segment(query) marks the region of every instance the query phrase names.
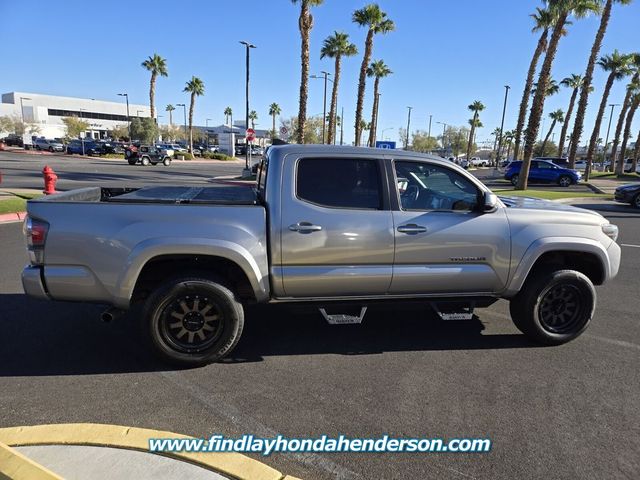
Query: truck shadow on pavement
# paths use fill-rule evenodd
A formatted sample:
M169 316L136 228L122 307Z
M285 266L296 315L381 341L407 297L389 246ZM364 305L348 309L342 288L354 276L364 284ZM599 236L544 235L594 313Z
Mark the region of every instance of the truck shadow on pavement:
M262 361L267 356L331 354L348 355L370 355L384 352L530 348L537 347L518 333L483 335L482 311L470 321L443 322L425 305L396 305L392 307L371 307L361 325L328 325L316 309L276 306L261 306L248 309L243 335L236 349L223 363L231 364ZM157 360L143 340L138 318L140 312L136 309L107 325L98 318L104 307L84 303L46 302L32 299L23 294L0 294L0 377L105 374L173 370L177 369Z

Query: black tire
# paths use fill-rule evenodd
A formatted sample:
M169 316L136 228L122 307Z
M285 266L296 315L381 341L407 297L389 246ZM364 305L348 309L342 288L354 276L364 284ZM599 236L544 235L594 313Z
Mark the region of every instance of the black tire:
M38 151L40 151L41 150L40 146L36 145L35 149Z
M53 147L49 147L49 149L48 149L50 153L54 153L54 149Z
M519 176L518 174L514 174L511 178L511 180L510 180L512 185L515 186L517 185L519 180Z
M639 193L635 195L636 196L632 199L631 206L632 206L638 209L640 209L640 193Z
M165 157L162 162L164 166L169 166L171 163L171 158L169 157Z
M557 270L536 273L526 281L521 291L510 302L510 311L512 319L517 328L533 341L547 345L559 345L570 341L576 338L588 327L594 312L596 304L596 294L594 286L587 276L574 270Z
M141 164L144 166L148 166L150 164L150 160L149 157L145 156L144 156L142 157L141 158Z
M138 161L134 158L135 159L129 158L128 160L128 164L131 165L135 165L137 162Z
M219 360L232 351L240 339L244 324L244 312L243 307L234 294L222 281L195 276L185 276L168 281L157 289L146 301L144 311L145 330L156 353L165 360L171 363L188 366L199 366ZM217 313L207 315L212 310Z
M573 184L572 178L566 175L561 175L558 180L558 185L562 187L568 187Z

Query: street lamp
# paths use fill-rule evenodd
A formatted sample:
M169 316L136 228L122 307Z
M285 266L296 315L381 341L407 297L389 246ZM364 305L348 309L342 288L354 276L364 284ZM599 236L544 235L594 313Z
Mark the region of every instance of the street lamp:
M409 144L409 137L410 125L411 111L413 107L409 106L407 106L408 110L407 129L406 135L406 139L405 150L408 150Z
M82 153L83 157L85 155L84 140L86 133L87 132L81 132L81 139L82 149ZM80 114L81 119L83 119L83 111L87 111L85 109L79 108Z
M445 144L445 140L446 130L447 124L443 122L435 122L438 124L444 125L443 126L442 145L443 153L445 152L445 148L446 148Z
M245 130L248 130L249 126L249 90L250 68L250 48L256 48L256 46L246 41L240 41L238 42L245 46L246 50L246 71L245 94L246 105L245 118ZM245 139L245 169L242 175L244 177L249 177L251 173L249 166L249 161L250 149L247 141Z
M343 131L344 121L344 107L342 107L341 112L340 134L340 145L343 145L343 135L344 129Z
M613 113L615 106L619 106L621 104L610 104L611 109L611 113L610 113L607 131L606 138L604 146L603 161L603 170L604 172L606 162L607 152L608 140L610 132L611 122L611 121L613 117ZM610 166L613 167L613 165Z
M384 129L383 128L381 135L381 136L384 141L385 137L384 135L387 130L393 130L394 127L389 127Z
M500 157L502 145L503 138L503 134L504 122L506 110L507 100L510 87L511 86L505 85L505 95L504 99L502 117L500 131L498 146L498 150L496 154L496 163L495 168L497 169L500 162Z
M186 111L186 105L184 104L176 104L176 106L181 106L183 107L184 123L184 129L185 141L186 143L187 135L187 130Z
M128 93L119 93L118 96L124 96L126 99L127 119L128 125L129 141L131 141L131 129L129 109L129 104Z
M432 116L430 113L429 117L429 121L428 134L428 138L431 138L431 130L432 120Z
M136 115L139 119L140 117L140 112L144 112L143 113L145 112L142 110L136 110Z
M313 75L309 78L320 79L324 79L324 84L323 107L323 120L322 139L322 143L325 144L325 140L326 114L326 102L327 84L328 76L331 75L330 73L325 71L321 71L322 76Z

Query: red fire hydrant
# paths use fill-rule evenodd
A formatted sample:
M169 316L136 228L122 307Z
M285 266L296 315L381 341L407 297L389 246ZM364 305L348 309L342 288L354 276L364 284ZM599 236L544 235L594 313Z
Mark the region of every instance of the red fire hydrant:
M44 188L43 193L46 195L53 194L57 193L55 189L55 185L58 179L58 177L50 166L46 165L42 171L44 178Z

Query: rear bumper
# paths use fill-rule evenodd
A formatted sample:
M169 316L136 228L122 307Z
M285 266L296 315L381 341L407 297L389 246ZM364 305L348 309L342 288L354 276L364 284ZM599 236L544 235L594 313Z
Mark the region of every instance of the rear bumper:
M42 280L42 271L41 267L28 265L24 269L21 276L23 288L26 294L32 297L44 300L48 300L50 298L44 287Z

